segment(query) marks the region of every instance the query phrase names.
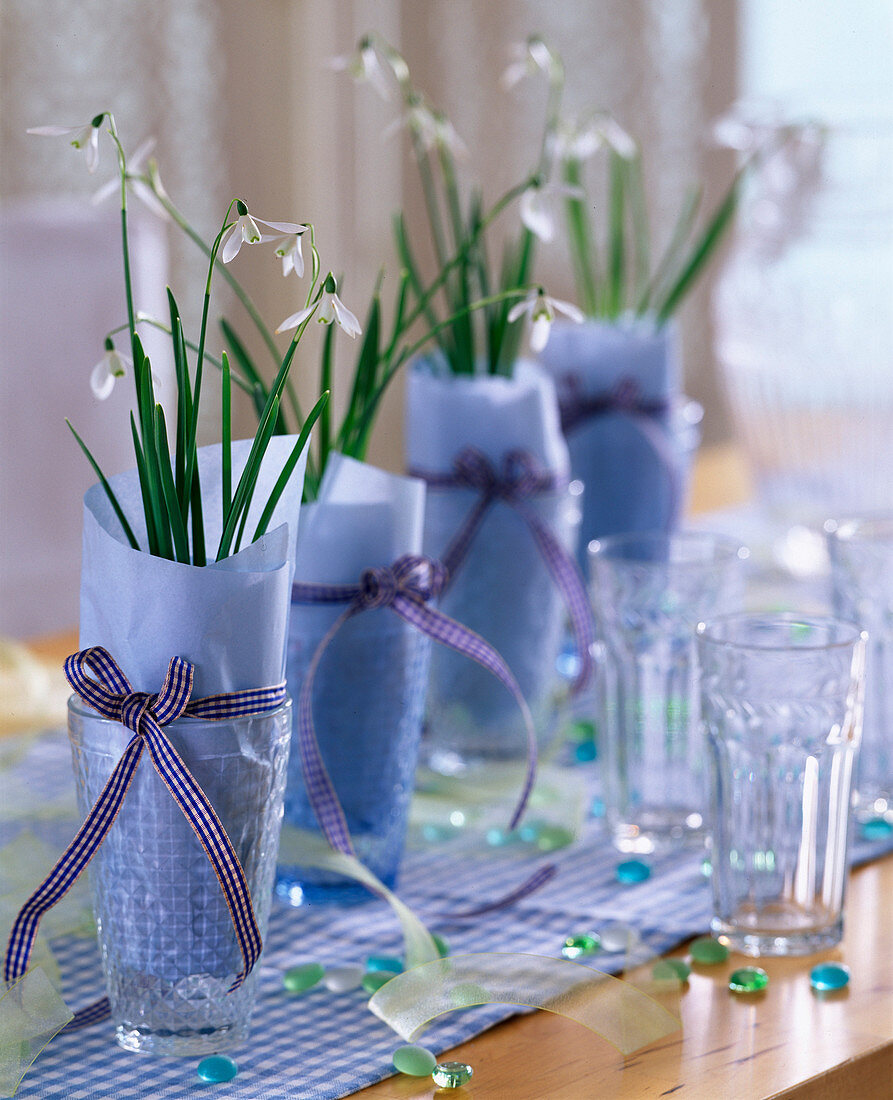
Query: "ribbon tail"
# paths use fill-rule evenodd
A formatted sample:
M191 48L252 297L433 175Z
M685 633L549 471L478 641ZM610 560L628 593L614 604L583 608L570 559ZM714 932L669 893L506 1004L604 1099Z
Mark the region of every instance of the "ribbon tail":
M440 914L445 918L451 920L463 920L472 918L509 907L529 896L550 881L558 872L557 864L550 863L540 868L508 893L497 899L466 910Z
M331 846L345 855L356 856L354 850L344 812L322 758L315 732L312 713L312 694L315 675L324 652L339 629L356 611L352 604L336 620L320 642L311 660L302 684L298 702L298 745L301 756L303 775L310 804L325 836Z
M576 561L560 542L546 523L529 507L519 502L514 506L528 525L552 577L563 598L571 623L572 632L580 661L580 670L572 685L572 693L577 694L587 685L594 670L591 648L594 641L594 633L592 612L584 581Z
M670 430L644 416L631 412L628 416L628 420L639 432L643 438L652 448L667 479L669 502L667 513L667 524L669 530L675 527L679 519L682 503L682 484L683 478L681 458L678 449L674 446Z
M253 910L249 887L237 855L213 807L160 727L146 715L143 720L145 738L154 767L174 798L200 842L217 877L228 907L243 961L242 969L230 987L230 992L239 987L260 956L262 949L262 941Z
M476 502L440 559L441 563L447 570L447 580L447 588L467 556L470 546L486 514L494 502L494 497L482 494Z
M105 838L120 809L141 756L143 746L141 737L135 736L129 743L81 827L40 887L26 900L13 924L7 948L4 975L6 981L14 981L26 971L42 916L65 895L80 875Z
M492 673L511 692L521 711L526 729L528 753L527 769L523 788L510 822L510 828L515 828L525 812L536 775L537 763L537 743L533 720L529 707L513 674L500 654L485 639L469 628L421 601L399 593L391 606L402 618L436 641L473 660Z

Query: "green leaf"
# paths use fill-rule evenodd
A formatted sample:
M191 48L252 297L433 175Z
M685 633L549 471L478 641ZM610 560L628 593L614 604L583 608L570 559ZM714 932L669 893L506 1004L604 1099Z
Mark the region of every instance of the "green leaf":
M189 546L185 525L182 516L171 464L168 439L163 410L161 404L155 404L155 425L156 453L158 457L160 478L177 561L189 564Z
M324 337L320 369L320 392L330 392L332 383L332 371L335 331L336 325L333 323L328 326ZM321 410L319 421L320 425L318 449L319 460L318 465L321 472L325 470L332 441L330 406L327 401Z
M650 267L650 230L641 157L638 152L633 159L627 162L627 174L629 209L633 236L633 286L636 299L643 294L648 284Z
M626 262L625 218L625 189L626 161L612 150L610 157L608 261L608 280L606 310L607 316L612 319L616 318L622 310Z
M130 422L135 458L146 526L149 552L156 556L161 556L159 540L156 532L154 515L149 494L149 481L143 452L135 419L131 411Z
M222 522L225 522L232 500L232 467L231 374L229 359L225 350L222 354L222 363L223 369L222 380L221 423L221 484L222 506Z
M668 244L648 285L636 303L636 313L640 315L648 310L652 301L658 297L662 287L669 281L669 274L678 264L680 255L693 226L701 200L702 192L699 187L692 187L687 192L684 198L672 230Z
M279 411L279 396L272 393L265 415L258 428L224 525L216 557L217 562L228 556L243 512L247 511L262 459L272 434Z
M565 200L565 216L578 296L581 307L587 316L594 317L598 311L597 280L597 255L587 198L585 194L579 196L570 194ZM583 189L582 165L578 159L567 159L564 164L564 181L570 187Z
M66 417L66 423L94 471L107 496L115 514L132 549L139 551L140 547L117 499L110 485L93 456L69 420Z
M253 537L254 542L266 533L267 527L274 511L310 435L311 430L328 402L330 395L327 390L320 397L308 415L303 425L297 441L265 505Z
M681 300L689 290L722 238L733 219L737 207L740 179L738 175L729 190L693 247L679 275L657 311L658 321L662 323L670 317Z

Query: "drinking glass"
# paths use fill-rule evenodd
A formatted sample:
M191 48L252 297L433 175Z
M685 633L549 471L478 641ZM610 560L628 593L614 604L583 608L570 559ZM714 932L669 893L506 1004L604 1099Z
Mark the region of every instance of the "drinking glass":
M713 828L712 837L713 932L745 955L801 955L828 948L841 939L846 878L852 775L861 734L866 635L857 625L833 618L776 613L730 616L698 626L703 717L711 759Z
M700 728L695 629L699 620L743 607L745 549L734 539L700 532L657 533L616 535L590 543L591 591L598 630L596 698L596 727L604 742L604 800L615 847L624 852L646 854L662 848L704 843L708 798L704 741Z

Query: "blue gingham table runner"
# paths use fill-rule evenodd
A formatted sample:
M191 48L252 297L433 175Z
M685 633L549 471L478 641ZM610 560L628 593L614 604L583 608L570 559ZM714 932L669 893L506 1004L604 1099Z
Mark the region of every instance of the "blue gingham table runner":
M391 1053L403 1041L368 1011L363 991L335 994L320 987L298 996L283 991L282 971L302 961L317 961L327 966L361 963L371 954L401 954L400 932L388 906L374 899L360 907L287 909L274 906L260 969L258 1001L249 1043L230 1052L239 1064L239 1075L227 1084L205 1085L195 1075L199 1058L156 1058L125 1052L115 1044L108 1022L84 1031L57 1035L39 1057L16 1093L19 1100L183 1100L205 1096L209 1088L222 1100L336 1100L392 1074ZM620 921L636 928L647 951L659 955L709 927L710 899L699 852L654 859L649 880L625 887L616 880L617 858L599 821L590 818L576 844L537 860L478 853L449 842L407 855L400 883L400 893L435 930L447 938L454 953L502 950L558 956L565 937ZM62 845L70 828L63 791L72 791L69 747L64 733L37 739L23 758L0 778L0 842L7 843L22 827L16 804L45 808L27 827ZM93 939L70 937L52 944L62 970L66 998L74 1008L104 993L97 947ZM439 1054L518 1011L510 1006L485 1006L444 1016L418 1040ZM558 873L545 887L510 908L463 922L439 916L471 909L510 890L547 858L558 866ZM893 840L871 844L858 841L853 855L859 863L893 850ZM592 965L615 973L624 966L623 956L602 953L590 958Z

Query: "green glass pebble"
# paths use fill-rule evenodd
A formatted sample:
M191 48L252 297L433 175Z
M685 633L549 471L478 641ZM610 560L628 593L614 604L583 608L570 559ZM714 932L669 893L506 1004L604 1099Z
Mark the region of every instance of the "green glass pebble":
M893 823L881 817L872 819L864 822L861 827L861 834L864 839L869 840L879 840L888 838L893 832Z
M548 823L541 819L533 819L520 826L517 832L519 839L525 843L534 844L538 841L542 830L549 828Z
M616 877L618 881L624 884L634 884L642 882L648 879L651 874L651 869L647 864L640 860L633 859L624 861L618 864L616 870Z
M580 743L590 742L594 744L595 732L595 726L592 721L580 719L571 723L568 728L567 735L570 740Z
M323 983L329 991L339 993L347 992L359 988L365 971L361 966L347 966L343 967L334 967L326 970Z
M469 1081L474 1073L471 1066L465 1063L457 1062L443 1062L436 1065L432 1073L433 1082L441 1088L460 1088Z
M746 966L732 972L729 979L729 988L732 992L741 993L756 993L765 990L769 983L768 974L762 968L754 966Z
M397 957L378 955L371 955L366 960L366 971L389 971L395 974L403 971L403 964L401 959Z
M380 970L374 971L367 971L364 975L361 983L364 990L371 995L396 976L395 972Z
M690 947L690 953L693 960L704 965L712 965L721 963L727 960L729 953L728 947L711 937L705 936L694 940Z
M487 1003L492 1000L490 991L478 984L471 982L463 982L454 986L449 993L451 1003L457 1007L463 1007L475 1004Z
M440 957L444 958L450 955L450 947L446 939L436 933L432 933L432 939Z
M238 1073L238 1065L233 1059L224 1055L212 1055L199 1062L197 1069L197 1075L203 1081L209 1083L222 1083L234 1079Z
M849 982L850 976L849 968L842 964L830 963L823 963L815 966L810 973L810 983L812 988L819 992L825 992L843 989Z
M289 993L300 993L308 990L315 986L323 979L325 972L324 967L318 963L307 963L288 969L283 976L283 986Z
M561 950L562 956L566 959L573 960L582 956L590 955L599 951L601 947L601 939L595 934L591 933L567 937Z
M652 978L657 981L673 981L686 982L692 970L684 960L677 958L660 959L652 969Z
M552 852L566 847L573 843L574 835L570 830L561 826L547 825L541 828L535 843L538 850L544 852Z
M414 1044L399 1046L394 1052L392 1059L394 1067L401 1073L412 1076L426 1077L431 1075L437 1064L436 1056L428 1049Z

